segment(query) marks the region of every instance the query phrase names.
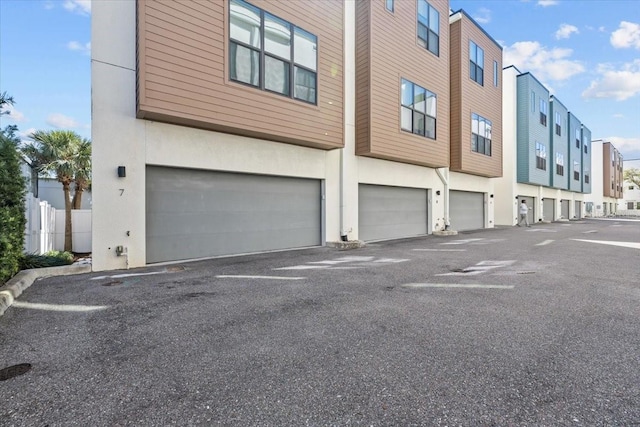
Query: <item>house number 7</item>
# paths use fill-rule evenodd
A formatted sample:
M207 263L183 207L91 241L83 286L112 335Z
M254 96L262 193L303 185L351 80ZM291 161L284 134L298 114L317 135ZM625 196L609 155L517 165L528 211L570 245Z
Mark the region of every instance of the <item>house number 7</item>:
M120 191L120 196L122 196L124 192L124 189L123 188L119 189Z

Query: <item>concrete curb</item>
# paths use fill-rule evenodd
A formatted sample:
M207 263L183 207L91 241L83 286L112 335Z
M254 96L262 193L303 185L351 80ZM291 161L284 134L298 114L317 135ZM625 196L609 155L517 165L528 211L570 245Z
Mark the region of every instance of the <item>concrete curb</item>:
M33 284L37 279L45 277L80 274L83 273L88 273L92 271L91 265L73 265L23 270L18 273L0 288L0 315L1 317L23 291Z

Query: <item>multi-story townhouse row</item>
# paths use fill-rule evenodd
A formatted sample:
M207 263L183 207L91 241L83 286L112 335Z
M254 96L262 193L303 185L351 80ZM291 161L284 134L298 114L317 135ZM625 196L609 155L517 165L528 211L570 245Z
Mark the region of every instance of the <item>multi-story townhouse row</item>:
M592 141L591 147L593 152L593 167L594 183L591 194L585 198L587 215L594 217L599 217L612 215L616 213L618 205L618 200L623 198L624 183L623 172L623 157L611 142L599 139Z
M263 251L326 245L347 241L371 241L514 224L518 198L530 199L533 220L581 217L581 192L588 191L589 152L583 152L586 130L532 75L502 66L502 47L463 11L450 13L448 0L377 1L309 0L286 2L275 0L213 0L206 2L166 2L155 0L95 3L92 12L93 270L102 270L141 266L152 263ZM579 133L580 147L573 152L569 140Z
M503 71L503 121L504 173L496 187L502 196L496 203L496 223L502 225L514 225L517 221L518 205L524 200L529 206L529 222L542 222L580 218L584 215L584 194L591 191L591 154L590 145L591 133L549 90L530 73L521 73L515 66L507 66Z

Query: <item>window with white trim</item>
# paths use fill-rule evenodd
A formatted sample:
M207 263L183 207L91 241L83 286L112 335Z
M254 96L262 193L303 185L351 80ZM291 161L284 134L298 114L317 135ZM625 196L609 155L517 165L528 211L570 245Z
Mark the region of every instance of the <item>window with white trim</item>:
M473 41L469 41L469 66L470 78L475 81L482 86L484 81L484 50L477 45Z
M564 156L562 153L556 152L556 173L557 175L564 176Z
M537 169L546 170L546 162L547 156L546 149L546 145L542 144L543 143L536 142L536 167Z

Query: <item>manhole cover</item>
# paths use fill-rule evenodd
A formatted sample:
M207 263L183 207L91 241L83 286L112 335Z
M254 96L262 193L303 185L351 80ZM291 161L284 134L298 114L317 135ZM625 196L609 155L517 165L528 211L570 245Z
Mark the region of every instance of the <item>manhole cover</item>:
M14 365L0 370L0 381L4 381L24 374L30 370L32 366L28 363L24 363L22 364Z

